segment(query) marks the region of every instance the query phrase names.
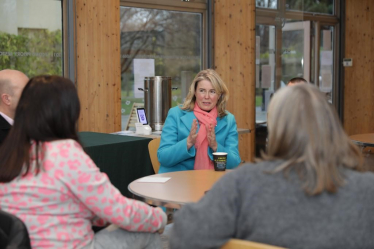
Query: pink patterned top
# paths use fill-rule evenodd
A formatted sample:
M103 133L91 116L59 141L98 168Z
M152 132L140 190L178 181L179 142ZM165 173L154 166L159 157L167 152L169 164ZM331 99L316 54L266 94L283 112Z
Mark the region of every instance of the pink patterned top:
M37 175L30 173L23 177L19 177L8 183L0 183L0 206L2 210L15 214L27 225L33 248L81 248L88 245L92 242L94 234L91 228L92 224L100 226L108 222L130 231L154 232L165 226L167 221L165 213L158 209L153 208L144 203L124 197L110 182L106 174L102 173L78 143L73 140L59 140L51 142L44 142L40 159L43 170Z

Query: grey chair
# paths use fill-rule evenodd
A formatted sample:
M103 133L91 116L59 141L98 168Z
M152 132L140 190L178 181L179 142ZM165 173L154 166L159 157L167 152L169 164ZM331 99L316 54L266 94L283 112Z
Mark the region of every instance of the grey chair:
M11 249L31 249L30 239L29 236L28 231L24 223L20 219L13 215L4 211L0 210L0 248Z

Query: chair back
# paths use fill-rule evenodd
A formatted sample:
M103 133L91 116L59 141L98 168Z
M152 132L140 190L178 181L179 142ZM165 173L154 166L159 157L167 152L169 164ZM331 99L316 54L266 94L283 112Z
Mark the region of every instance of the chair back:
M26 227L24 223L20 219L13 215L4 211L0 210L0 248L8 248L27 249L31 249L30 238Z
M269 245L255 242L237 239L230 239L227 243L222 246L221 249L285 249L285 248Z
M158 149L160 144L161 138L155 138L149 142L148 147L150 157L153 168L155 172L155 174L157 174L159 170L160 166L160 162L158 161L157 152Z

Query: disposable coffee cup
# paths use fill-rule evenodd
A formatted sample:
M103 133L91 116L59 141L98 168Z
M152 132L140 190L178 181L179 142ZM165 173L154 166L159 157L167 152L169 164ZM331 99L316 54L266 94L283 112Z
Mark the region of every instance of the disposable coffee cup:
M227 157L227 153L225 152L215 152L211 154L213 154L214 170L217 171L225 171L226 169Z

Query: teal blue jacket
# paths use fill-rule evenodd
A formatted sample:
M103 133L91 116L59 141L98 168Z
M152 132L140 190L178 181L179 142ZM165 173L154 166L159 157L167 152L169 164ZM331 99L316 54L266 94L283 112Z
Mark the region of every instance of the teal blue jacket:
M162 173L187 170L193 170L194 168L195 156L196 150L194 146L187 150L187 140L193 121L196 117L192 111L185 111L178 106L170 109L164 125L162 131L160 146L157 153L158 159L161 165L158 173ZM241 161L238 149L238 138L237 127L234 115L228 112L228 114L222 118L217 117L217 125L215 128L216 140L218 145L217 152L228 152L227 163L227 169L231 169L237 167ZM207 152L211 160L213 159L212 150L210 147Z

